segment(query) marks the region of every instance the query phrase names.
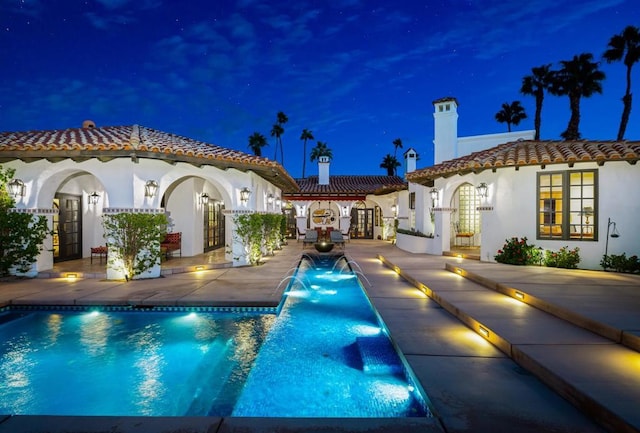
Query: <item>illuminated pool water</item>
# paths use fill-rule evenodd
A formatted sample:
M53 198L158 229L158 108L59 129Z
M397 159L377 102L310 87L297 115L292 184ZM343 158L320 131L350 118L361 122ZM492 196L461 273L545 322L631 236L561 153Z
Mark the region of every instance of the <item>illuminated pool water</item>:
M396 353L381 321L373 309L360 284L344 257L320 254L303 258L287 289L279 315L254 313L154 312L104 311L98 312L10 311L0 315L0 414L195 416L322 417L390 417L429 416L426 400L403 358Z

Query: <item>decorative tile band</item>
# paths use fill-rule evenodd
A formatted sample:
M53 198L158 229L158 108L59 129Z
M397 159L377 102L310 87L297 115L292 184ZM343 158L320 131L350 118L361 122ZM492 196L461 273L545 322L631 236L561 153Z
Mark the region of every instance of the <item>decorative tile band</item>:
M9 210L10 212L19 213L37 214L41 215L45 215L58 214L58 210L57 209L49 208L32 208L28 209L24 208L13 208Z
M233 215L252 214L256 212L254 210L234 209L226 209L222 211L225 216L229 215Z
M454 208L442 207L439 207L432 209L436 212L454 212L458 209Z
M482 206L475 208L479 211L493 211L493 206Z
M153 208L149 209L145 208L104 208L102 213L106 214L132 213L155 214L165 214L165 208Z
M0 307L0 313L15 311L50 311L73 312L101 311L104 312L133 312L137 313L156 312L169 312L173 313L178 312L213 313L243 313L266 314L278 314L278 307L259 306L255 307L251 306L242 307L198 306L170 306L134 305L109 306L97 305L88 305L84 306L78 305L9 305L4 307Z

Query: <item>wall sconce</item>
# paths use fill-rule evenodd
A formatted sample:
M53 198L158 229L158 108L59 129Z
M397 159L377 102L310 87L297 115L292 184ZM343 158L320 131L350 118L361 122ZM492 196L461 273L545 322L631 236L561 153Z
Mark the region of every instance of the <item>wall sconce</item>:
M276 207L277 206L281 206L282 202L281 198L279 197L278 196L275 200Z
M438 189L434 187L430 191L430 195L432 202L432 207L435 207L436 201L437 203L439 193Z
M154 197L156 194L158 187L158 183L154 180L148 180L145 185L145 197Z
M246 204L248 202L251 192L247 187L244 187L240 192L240 201L244 204Z
M394 217L398 216L397 215L398 210L398 206L395 204L394 203L391 207L391 210Z
M486 183L485 182L481 182L476 188L478 193L481 198L486 198L487 196L488 187Z
M23 181L19 179L13 179L12 181L7 184L9 194L13 196L14 197L19 197L17 196L23 197L25 194L25 186Z
M205 205L207 205L209 202L209 195L207 193L203 192L200 197L201 199L201 203Z
M267 202L269 205L273 204L274 198L273 194L268 194L267 198Z
M343 206L342 209L342 215L346 217L347 215L348 217L348 208L347 206Z
M94 205L96 205L97 204L100 197L100 195L96 192L95 191L89 195L88 198L89 204Z

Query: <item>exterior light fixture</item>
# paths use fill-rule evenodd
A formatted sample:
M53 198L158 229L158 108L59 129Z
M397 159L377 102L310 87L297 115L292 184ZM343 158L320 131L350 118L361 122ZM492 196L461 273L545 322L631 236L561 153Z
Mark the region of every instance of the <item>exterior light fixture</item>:
M280 206L282 203L282 201L280 197L277 197L275 200L275 202L276 206Z
M521 299L519 300L524 300L525 296L524 293L521 292L516 290L514 294L516 298Z
M432 202L432 207L435 207L436 202L438 198L439 193L438 189L434 187L430 190L430 194Z
M244 204L246 204L248 202L251 192L247 187L244 187L240 192L240 201Z
M205 205L208 204L209 200L209 195L207 193L203 192L201 195L201 203Z
M608 253L608 249L609 237L615 239L620 237L620 235L616 227L616 222L612 221L611 218L608 218L607 223L607 233L605 245L605 249L604 262L608 262L609 260ZM603 266L605 271L606 271L607 267L607 265ZM611 227L613 227L614 228L610 231Z
M13 179L12 181L7 184L9 194L13 196L14 197L19 197L17 196L23 197L25 193L25 187L24 182L20 179Z
M488 339L490 335L490 333L488 329L481 325L479 325L479 333L483 336Z
M154 180L148 180L145 185L145 196L148 197L154 197L156 194L158 187L158 183Z
M267 202L269 205L273 204L274 198L273 194L268 194L267 198Z
M486 183L485 182L481 182L476 188L480 197L482 198L486 198L487 196L488 187Z
M391 206L391 210L394 217L397 216L398 208L399 207L395 204L394 204Z
M88 198L89 202L91 205L95 205L97 204L100 197L100 195L96 192L95 191L89 195Z

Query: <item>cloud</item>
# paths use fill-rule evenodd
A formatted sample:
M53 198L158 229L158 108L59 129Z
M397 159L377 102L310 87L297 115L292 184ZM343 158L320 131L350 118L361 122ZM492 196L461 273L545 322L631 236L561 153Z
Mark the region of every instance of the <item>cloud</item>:
M41 0L20 1L12 0L0 0L0 11L6 11L10 13L25 15L33 17L40 16L43 12L45 8L45 3Z

